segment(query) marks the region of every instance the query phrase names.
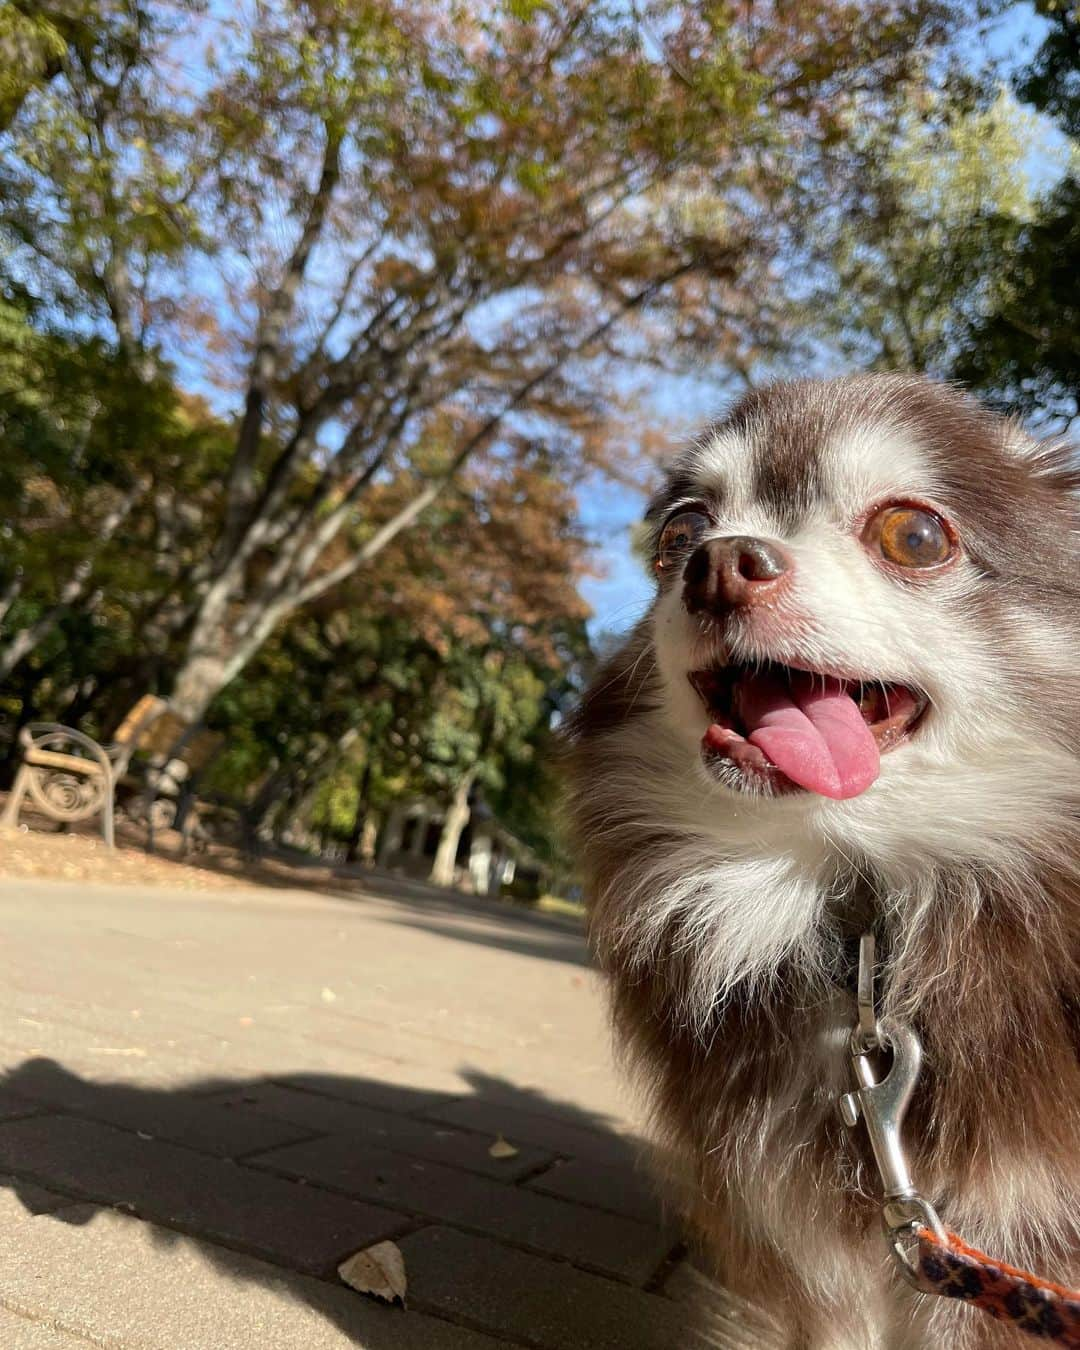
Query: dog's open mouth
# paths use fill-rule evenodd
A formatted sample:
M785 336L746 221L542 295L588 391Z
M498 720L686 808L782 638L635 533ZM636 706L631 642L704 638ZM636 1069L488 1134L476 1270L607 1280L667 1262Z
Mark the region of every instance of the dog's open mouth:
M704 761L730 781L732 767L745 785L780 792L804 789L838 800L858 796L878 778L881 755L901 744L916 727L927 707L927 696L909 687L883 682L861 682L770 663L756 666L731 666L692 671L688 678L706 707L711 721L701 744Z

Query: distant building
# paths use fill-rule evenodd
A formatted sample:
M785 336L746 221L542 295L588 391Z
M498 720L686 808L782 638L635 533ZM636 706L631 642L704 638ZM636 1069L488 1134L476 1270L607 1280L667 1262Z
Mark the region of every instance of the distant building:
M524 899L539 898L547 879L547 870L529 847L498 823L482 800L476 800L459 839L455 863L455 885L463 891L481 895L509 892ZM377 865L420 879L428 878L442 833L446 809L442 805L421 798L396 804L389 812L380 834L376 855Z

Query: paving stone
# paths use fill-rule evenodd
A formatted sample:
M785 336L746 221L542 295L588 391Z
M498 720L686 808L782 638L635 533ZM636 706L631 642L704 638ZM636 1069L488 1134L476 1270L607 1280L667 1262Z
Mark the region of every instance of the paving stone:
M516 1156L505 1160L490 1157L491 1136L465 1131L309 1092L297 1091L274 1084L258 1084L235 1093L225 1093L219 1101L238 1114L263 1114L301 1127L309 1133L349 1133L353 1138L393 1151L438 1162L506 1181L513 1181L537 1167L552 1161L552 1155L523 1145Z
M86 1340L73 1337L40 1320L30 1320L0 1307L0 1344L7 1350L86 1350Z
M32 1101L0 1088L0 1121L16 1119L40 1113L41 1107Z
M9 1175L0 1177L0 1189L5 1189L16 1194L23 1207L28 1213L35 1214L49 1213L72 1203L72 1197L56 1193L27 1180Z
M492 1341L461 1327L502 1326L485 1311L389 1310L336 1283L328 1274L343 1255L387 1236L411 1242L419 1223L474 1231L488 1265L513 1283L497 1293L507 1301L542 1273L547 1305L639 1293L648 1308L672 1302L611 1277L581 1286L582 1269L600 1253L631 1280L652 1280L664 1265L655 1229L532 1188L465 1171L466 1160L404 1156L405 1131L417 1151L428 1127L486 1141L501 1133L522 1150L617 1167L629 1166L635 1145L619 1133L626 1103L609 1062L606 1025L596 981L541 938L522 945L495 909L482 925L462 920L459 899L359 894L339 900L281 890L200 897L139 886L37 885L0 882L0 1060L12 1071L0 1080L0 1171L19 1174L0 1186L0 1307L105 1350L461 1350L502 1345L534 1350L542 1341L509 1316ZM256 1167L248 1127L238 1145L218 1132L235 1126L204 1114L217 1094L268 1085L406 1121L392 1149L356 1138L357 1118L330 1131L403 1168L419 1163L425 1184L410 1180L408 1212L400 1199L351 1198ZM143 1089L166 1110L163 1123L126 1114L108 1123L120 1099L21 1097L19 1081L37 1073L46 1054L91 1085ZM48 1193L51 1188L118 1204L134 1202L152 1223ZM559 1350L580 1350L585 1340L566 1316ZM679 1316L665 1350L689 1350ZM327 1277L319 1282L286 1268L297 1261ZM613 1332L609 1350L633 1350L634 1340ZM324 1130L329 1122L285 1121L301 1131ZM221 1159L237 1146L245 1149L242 1164ZM45 1113L20 1120L32 1100ZM467 1262L446 1280L470 1277ZM376 1233L371 1215L394 1226Z
M144 1217L253 1251L297 1269L321 1273L359 1247L401 1231L406 1225L400 1214L292 1183L239 1165L95 1123L63 1116L0 1124L0 1167L87 1198L127 1208Z
M385 1110L419 1114L461 1095L469 1086L458 1074L442 1072L426 1067L387 1061L376 1066L370 1077L349 1077L325 1074L274 1075L284 1085ZM353 1062L361 1072L365 1066L354 1058Z
M515 1337L546 1350L683 1350L701 1343L693 1338L693 1313L687 1306L545 1259L509 1249L491 1241L444 1228L427 1228L400 1241L410 1279L410 1294L416 1307L473 1322L496 1334Z
M287 1272L247 1256L217 1248L120 1214L85 1206L64 1212L60 1218L23 1216L0 1195L0 1300L10 1309L45 1322L92 1345L125 1350L497 1350L506 1344L417 1311L384 1307L347 1289ZM51 1342L15 1344L0 1340L5 1350L54 1350ZM62 1339L54 1349L69 1350Z
M656 1193L643 1173L628 1167L610 1167L587 1159L576 1158L558 1161L526 1183L530 1189L655 1225L662 1225L664 1221L662 1208Z
M272 1151L252 1160L249 1165L268 1168L340 1190L354 1196L483 1233L640 1283L649 1278L673 1242L655 1228L442 1166L363 1145L350 1136L333 1136Z
M691 1257L687 1257L674 1264L662 1286L664 1296L686 1302L700 1302L704 1291L709 1290L711 1282Z
M424 1117L460 1127L494 1134L499 1132L516 1143L522 1142L568 1157L588 1158L607 1165L634 1165L638 1149L630 1137L591 1128L554 1115L543 1115L498 1102L480 1098L466 1098L428 1108L423 1113Z
M36 1100L86 1118L98 1120L223 1157L233 1157L309 1137L312 1131L255 1113L237 1113L207 1098L122 1084L93 1082L79 1077L46 1059L25 1064L19 1074L20 1091Z

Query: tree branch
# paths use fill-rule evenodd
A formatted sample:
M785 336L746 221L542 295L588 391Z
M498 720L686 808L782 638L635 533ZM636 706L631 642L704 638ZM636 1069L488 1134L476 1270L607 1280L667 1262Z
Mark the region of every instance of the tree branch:
M297 293L302 282L313 250L320 238L327 218L332 197L340 177L342 134L338 128L326 123L326 139L319 182L313 194L300 236L287 263L280 283L270 299L261 319L241 424L226 486L226 519L216 552L220 561L229 556L250 520L256 493L255 473L265 419L265 411L270 389L279 372L285 327L294 311Z
M24 584L24 573L22 567L16 569L0 596L0 625L20 595Z
M318 597L350 576L375 557L431 505L474 453L495 433L509 415L523 404L535 390L554 376L571 359L582 354L605 335L625 316L645 304L664 288L696 268L696 263L688 261L661 278L655 279L623 302L621 307L598 324L578 343L568 348L520 386L498 412L491 414L473 434L467 438L446 467L423 488L417 496L380 527L354 555L326 573L313 579L299 590L289 607L296 607Z
M97 534L94 548L81 559L62 588L56 602L33 623L15 633L0 653L0 680L6 679L20 662L35 649L57 625L62 617L84 595L95 564L103 548L111 539L149 486L148 480L142 479L137 482L121 501L102 521Z

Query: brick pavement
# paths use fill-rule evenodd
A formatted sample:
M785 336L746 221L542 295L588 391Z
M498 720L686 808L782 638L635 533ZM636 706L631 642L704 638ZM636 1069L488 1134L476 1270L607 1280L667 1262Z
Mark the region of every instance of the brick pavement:
M679 1350L697 1343L678 1245L638 1168L624 1091L613 1073L599 992L576 931L563 922L390 883L359 899L262 888L203 894L0 879L0 1350L71 1350L88 1344L118 1350L475 1350L502 1345L547 1350ZM408 1308L386 1307L347 1288L335 1273L344 1256L384 1238L400 1243L409 1279ZM503 1161L488 1152L499 1134L519 1151Z

